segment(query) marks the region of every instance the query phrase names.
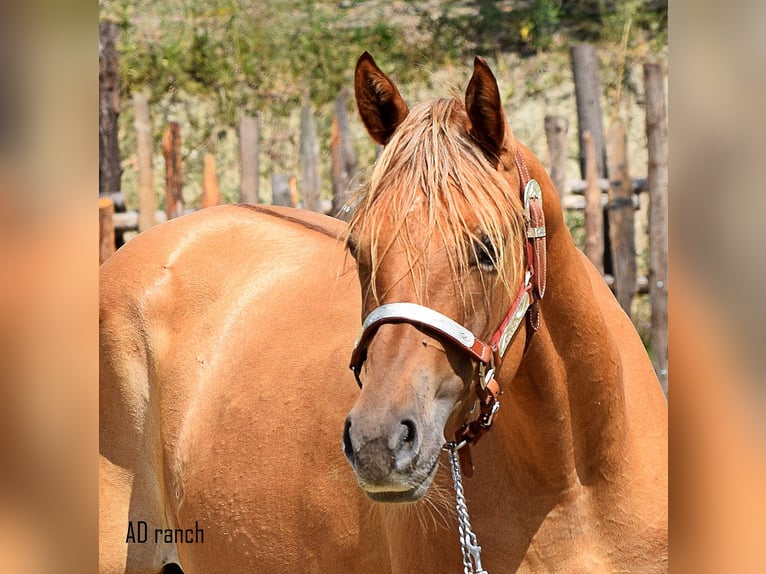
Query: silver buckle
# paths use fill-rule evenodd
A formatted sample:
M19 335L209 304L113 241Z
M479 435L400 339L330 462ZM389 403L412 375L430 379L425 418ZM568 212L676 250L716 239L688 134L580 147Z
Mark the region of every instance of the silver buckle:
M537 227L529 227L527 230L527 238L532 239L536 239L546 237L546 228L544 225Z

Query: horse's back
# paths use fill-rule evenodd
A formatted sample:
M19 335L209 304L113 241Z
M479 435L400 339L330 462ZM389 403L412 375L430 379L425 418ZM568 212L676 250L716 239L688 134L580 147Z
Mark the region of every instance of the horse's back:
M143 565L180 559L188 572L220 570L220 557L211 549L227 547L226 569L271 567L289 571L315 571L323 552L332 550L343 565L343 545L352 556L362 506L351 477L339 446L343 419L357 392L352 376L345 366L359 323L359 296L354 267L342 248L343 223L316 214L242 206L229 206L202 211L158 227L134 239L102 267L101 301L102 369L101 453L104 461L129 478L115 500L130 492L130 504L111 517L111 537L130 521L146 520L151 538L156 529L202 529L204 540L189 544L162 544L161 536L151 553L132 544L127 546L128 571L139 571ZM102 491L102 515L116 508ZM102 490L110 474L102 471Z

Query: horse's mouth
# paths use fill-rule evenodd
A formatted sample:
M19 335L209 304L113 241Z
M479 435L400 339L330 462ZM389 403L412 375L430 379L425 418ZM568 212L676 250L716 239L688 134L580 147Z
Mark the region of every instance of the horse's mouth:
M422 479L413 486L407 488L408 485L401 488L389 487L377 487L369 485L360 485L368 497L375 502L386 503L411 503L416 502L424 496L431 484L436 474L439 463L439 455L434 458L433 464Z
M376 502L383 503L389 503L393 504L400 503L412 503L421 499L428 487L423 488L422 485L406 491L391 491L373 492L365 490L365 492L370 499Z

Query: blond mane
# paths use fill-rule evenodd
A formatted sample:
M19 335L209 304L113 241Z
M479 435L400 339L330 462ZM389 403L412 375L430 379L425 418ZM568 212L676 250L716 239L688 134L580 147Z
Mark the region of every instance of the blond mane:
M464 277L470 270L483 235L491 241L496 253L496 273L481 273L485 291L501 283L510 297L516 291L523 266L523 242L524 215L518 191L486 158L466 129L467 117L463 103L456 99L439 99L414 107L397 129L375 166L368 182L363 186L355 199L356 207L348 228L348 237L369 236L372 259L370 286L372 296L377 300L386 294L377 292L375 280L386 252L398 240L403 242L409 262L409 273L419 302L424 304L429 265L425 258L429 241L438 233L447 249L452 278L465 305ZM409 233L404 220L419 201L425 206L426 216L422 223L425 227L416 241ZM389 244L380 245L385 227L394 230L385 234Z

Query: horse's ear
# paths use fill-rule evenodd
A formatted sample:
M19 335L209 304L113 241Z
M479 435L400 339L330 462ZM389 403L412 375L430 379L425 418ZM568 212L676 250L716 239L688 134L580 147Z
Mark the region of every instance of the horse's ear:
M510 135L501 102L499 90L495 77L483 58L476 56L474 63L474 71L466 91L465 102L466 110L470 121L469 132L490 160L496 164L506 148L506 136Z
M361 118L371 136L378 144L385 145L390 139L396 129L406 117L409 110L395 85L378 67L370 54L365 51L360 57L357 63L354 83L356 100Z

